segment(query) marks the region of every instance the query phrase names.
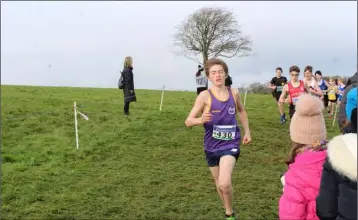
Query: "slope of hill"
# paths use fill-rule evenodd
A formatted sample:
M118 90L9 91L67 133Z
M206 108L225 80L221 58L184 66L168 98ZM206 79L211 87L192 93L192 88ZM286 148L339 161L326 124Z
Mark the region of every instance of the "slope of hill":
M1 86L2 149L1 185L2 213L3 219L126 219L222 219L223 211L203 155L202 139L203 127L188 128L184 127L184 121L197 94L191 92L165 92L163 110L159 111L161 91L137 90L138 102L131 104L131 115L128 119L123 116L123 94L117 89L96 89ZM277 218L277 204L282 189L279 180L279 174L286 168L283 162L290 147L288 124L281 126L274 101L271 95L248 95L247 104L253 143L243 147L233 178L235 195L234 202L237 211L241 218L272 219ZM89 122L79 117L79 130L80 146L78 151L75 146L73 102L78 104L79 110L89 116ZM327 119L327 127L330 137L338 133L338 126L332 127L332 121Z

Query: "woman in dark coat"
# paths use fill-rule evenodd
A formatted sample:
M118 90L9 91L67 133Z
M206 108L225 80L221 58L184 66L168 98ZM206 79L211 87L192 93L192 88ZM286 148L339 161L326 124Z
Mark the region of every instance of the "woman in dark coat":
M133 61L132 57L128 56L130 57L126 57L124 63L124 68L122 72L123 76L123 83L124 103L124 113L125 115L129 115L129 106L130 102L136 102L136 97L134 87L133 68L132 63L133 65Z
M354 133L350 133L338 136L332 139L328 145L327 156L323 169L319 194L316 200L316 215L322 220L340 219L341 220L350 220L357 219L357 100L357 91L352 91L351 93L352 99L348 101L350 93L347 96L347 104L346 108L347 116L350 120ZM353 104L349 102L353 100Z

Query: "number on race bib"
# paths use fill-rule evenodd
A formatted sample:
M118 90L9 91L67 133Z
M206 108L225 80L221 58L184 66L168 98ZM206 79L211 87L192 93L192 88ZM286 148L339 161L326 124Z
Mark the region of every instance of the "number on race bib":
M281 92L283 88L283 86L277 86L276 89L277 87L277 92Z
M206 83L204 78L201 78L196 80L198 85L205 85Z
M236 133L236 126L234 125L214 125L213 130L213 132L212 137L219 140L231 140L235 139Z

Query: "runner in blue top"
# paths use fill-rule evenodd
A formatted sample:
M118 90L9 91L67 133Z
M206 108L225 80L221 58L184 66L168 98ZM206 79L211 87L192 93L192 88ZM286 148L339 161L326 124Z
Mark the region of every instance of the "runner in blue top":
M234 220L235 216L233 208L233 194L231 177L236 161L240 154L240 140L244 144L251 142L251 138L248 121L247 114L242 103L238 89L225 87L225 79L228 75L228 68L226 63L219 59L210 59L205 64L205 72L212 85L211 88L200 93L196 100L194 105L185 122L187 127L199 125L203 125L205 130L204 141L204 151L206 155L206 159L216 184L217 191L225 207L227 220ZM238 112L244 130L244 134L242 138L236 117ZM201 118L196 116L202 112Z
M315 77L319 87L320 87L321 90L323 94L324 95L320 98L323 100L325 108L329 107L328 106L328 96L327 92L329 87L329 84L322 78L322 74L321 71L317 70L315 73Z
M338 105L339 105L342 99L345 87L344 80L344 79L340 77L339 79L338 77L338 93L339 91L338 96Z

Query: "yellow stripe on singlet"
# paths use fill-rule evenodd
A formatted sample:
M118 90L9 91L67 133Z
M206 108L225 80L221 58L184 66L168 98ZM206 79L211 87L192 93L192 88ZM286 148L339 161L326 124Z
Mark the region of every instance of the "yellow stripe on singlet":
M204 106L204 111L202 112L210 112L212 103L211 95L210 95L209 91L205 91L208 93L208 99L207 100L208 104Z

